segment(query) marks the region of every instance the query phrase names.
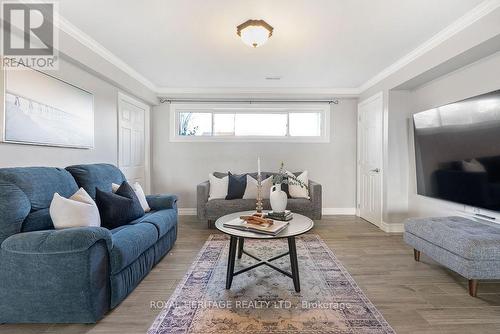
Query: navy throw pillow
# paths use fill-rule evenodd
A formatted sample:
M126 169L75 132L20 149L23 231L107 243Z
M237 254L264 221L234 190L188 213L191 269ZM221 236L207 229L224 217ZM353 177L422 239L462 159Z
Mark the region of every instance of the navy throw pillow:
M136 219L142 217L145 213L132 187L125 180L115 193L102 191L96 187L96 204L100 213L101 225L106 228L111 229L127 224Z
M242 199L245 192L246 187L247 183L247 175L245 174L239 175L235 175L228 172L228 192L225 199L227 200L238 199Z

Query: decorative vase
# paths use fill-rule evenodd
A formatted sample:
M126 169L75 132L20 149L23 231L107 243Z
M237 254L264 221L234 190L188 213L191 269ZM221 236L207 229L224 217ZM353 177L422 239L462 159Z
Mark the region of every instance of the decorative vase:
M271 187L270 194L270 201L271 207L274 212L283 212L286 210L287 200L287 193L282 190L281 189L281 184L276 184Z

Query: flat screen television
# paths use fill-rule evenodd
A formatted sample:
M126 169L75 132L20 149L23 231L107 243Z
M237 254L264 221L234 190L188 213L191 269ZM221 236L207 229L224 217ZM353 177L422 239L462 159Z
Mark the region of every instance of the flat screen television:
M489 93L417 113L413 115L417 182L417 194L495 211L500 211L500 89Z

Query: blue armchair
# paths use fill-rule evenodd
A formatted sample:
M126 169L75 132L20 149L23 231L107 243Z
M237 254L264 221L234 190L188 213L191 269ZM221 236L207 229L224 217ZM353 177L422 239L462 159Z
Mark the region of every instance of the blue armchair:
M122 173L112 165L99 164L72 166L65 169L37 167L0 169L0 323L94 323L103 317L106 312L115 307L128 295L173 246L177 236L177 197L173 195L155 195L146 197L152 211L127 225L111 230L100 227L90 227L54 230L48 209L54 192L68 197L80 187L85 188L89 194L95 194L95 187L109 191L111 182L120 183L125 179Z

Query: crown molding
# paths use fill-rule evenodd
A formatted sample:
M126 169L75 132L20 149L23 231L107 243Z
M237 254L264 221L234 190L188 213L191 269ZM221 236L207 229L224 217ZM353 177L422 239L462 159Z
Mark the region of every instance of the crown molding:
M388 77L401 69L405 66L422 56L442 43L468 27L474 23L495 10L500 7L500 0L486 0L436 34L418 47L392 64L367 81L358 88L360 94Z
M293 87L285 88L279 87L257 88L229 87L209 88L211 87L201 88L173 88L163 87L158 89L157 93L159 97L170 98L177 98L204 97L208 98L212 97L223 98L284 98L303 98L301 97L318 98L347 97L357 97L360 92L358 88L297 88Z
M156 93L158 87L126 63L91 37L82 31L60 15L58 15L56 26L61 30L76 40L80 43L96 53L104 59L114 65L122 71L148 88L152 91Z
M220 98L246 98L250 97L257 98L261 97L266 98L300 98L306 97L313 98L350 97L355 98L365 91L403 68L450 38L500 7L500 0L486 0L423 43L412 51L398 60L358 87L354 88L281 88L274 87L262 88L237 88L232 87L206 88L158 87L153 83L91 37L72 24L59 14L56 26L61 30L88 48L95 52L104 59L114 65L122 71L154 92L158 97L179 98L200 97L211 98L215 97Z

